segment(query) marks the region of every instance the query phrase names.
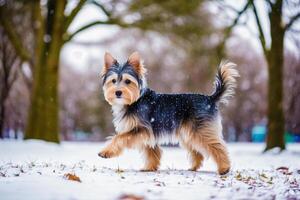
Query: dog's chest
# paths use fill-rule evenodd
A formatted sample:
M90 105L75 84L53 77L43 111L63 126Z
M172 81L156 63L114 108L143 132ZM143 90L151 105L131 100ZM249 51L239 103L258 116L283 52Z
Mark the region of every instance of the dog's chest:
M114 106L112 107L113 115L113 122L115 129L115 131L119 134L128 132L139 126L139 121L137 117L129 115L125 115L126 109L122 106Z

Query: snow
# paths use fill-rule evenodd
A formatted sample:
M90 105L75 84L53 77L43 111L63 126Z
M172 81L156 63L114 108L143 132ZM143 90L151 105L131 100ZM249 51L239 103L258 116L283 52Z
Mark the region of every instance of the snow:
M121 195L132 194L152 200L159 199L288 199L300 199L300 144L288 144L288 150L280 154L273 152L262 154L263 144L238 143L234 144L228 144L233 166L233 170L225 176L220 176L215 173L216 168L211 159L205 161L203 168L196 172L187 171L189 164L186 152L179 148L163 147L162 166L158 172L139 172L143 165L143 161L139 152L132 150L126 151L121 157L109 159L98 158L97 153L104 147L104 143L87 143L65 142L59 145L35 140L27 141L0 141L0 199L105 199L120 199ZM68 180L63 176L68 173L75 174L82 182ZM285 167L278 171L277 167Z

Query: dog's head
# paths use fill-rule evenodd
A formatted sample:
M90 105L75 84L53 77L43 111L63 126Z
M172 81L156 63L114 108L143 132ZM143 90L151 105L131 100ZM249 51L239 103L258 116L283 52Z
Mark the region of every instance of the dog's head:
M120 64L111 54L105 52L104 59L104 65L102 69L102 74L101 72L104 94L105 98L107 102L111 105L130 105L138 100L141 94L142 89L146 87L146 83L145 78L146 69L144 68L143 63L140 57L139 53L135 52L129 56L128 60L124 64Z

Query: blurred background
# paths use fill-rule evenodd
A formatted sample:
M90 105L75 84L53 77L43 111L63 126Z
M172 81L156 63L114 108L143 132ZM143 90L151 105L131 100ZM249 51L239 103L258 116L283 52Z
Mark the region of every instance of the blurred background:
M300 0L222 0L218 1L194 0L189 1L181 0L67 0L0 0L0 138L31 139L41 139L54 142L65 140L88 141L101 141L114 132L110 107L105 101L103 96L100 76L104 52L108 51L121 62L126 61L128 55L134 51L140 52L148 69L148 85L156 91L169 93L192 92L210 94L213 90L214 75L219 62L223 59L227 59L237 64L241 76L238 80L236 95L228 105L222 108L225 139L230 142L243 141L266 142L266 150L277 146L284 150L286 142L300 142Z

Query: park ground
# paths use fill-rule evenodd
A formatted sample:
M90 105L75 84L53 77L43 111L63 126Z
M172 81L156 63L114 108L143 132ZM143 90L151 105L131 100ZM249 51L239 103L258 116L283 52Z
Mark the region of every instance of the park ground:
M143 162L141 155L136 151L127 151L120 157L106 160L98 157L97 153L102 149L105 143L89 143L63 142L59 145L35 140L19 141L1 140L0 145L0 195L2 200L11 199L68 199L72 200L83 199L113 200L164 199L169 200L186 199L278 199L300 199L300 144L289 144L286 151L279 153L276 150L262 154L264 144L237 143L228 145L233 167L231 172L223 177L215 173L216 167L210 158L206 160L203 167L197 172L187 171L189 164L186 152L180 148L172 147L164 147L161 169L157 172L140 172Z

